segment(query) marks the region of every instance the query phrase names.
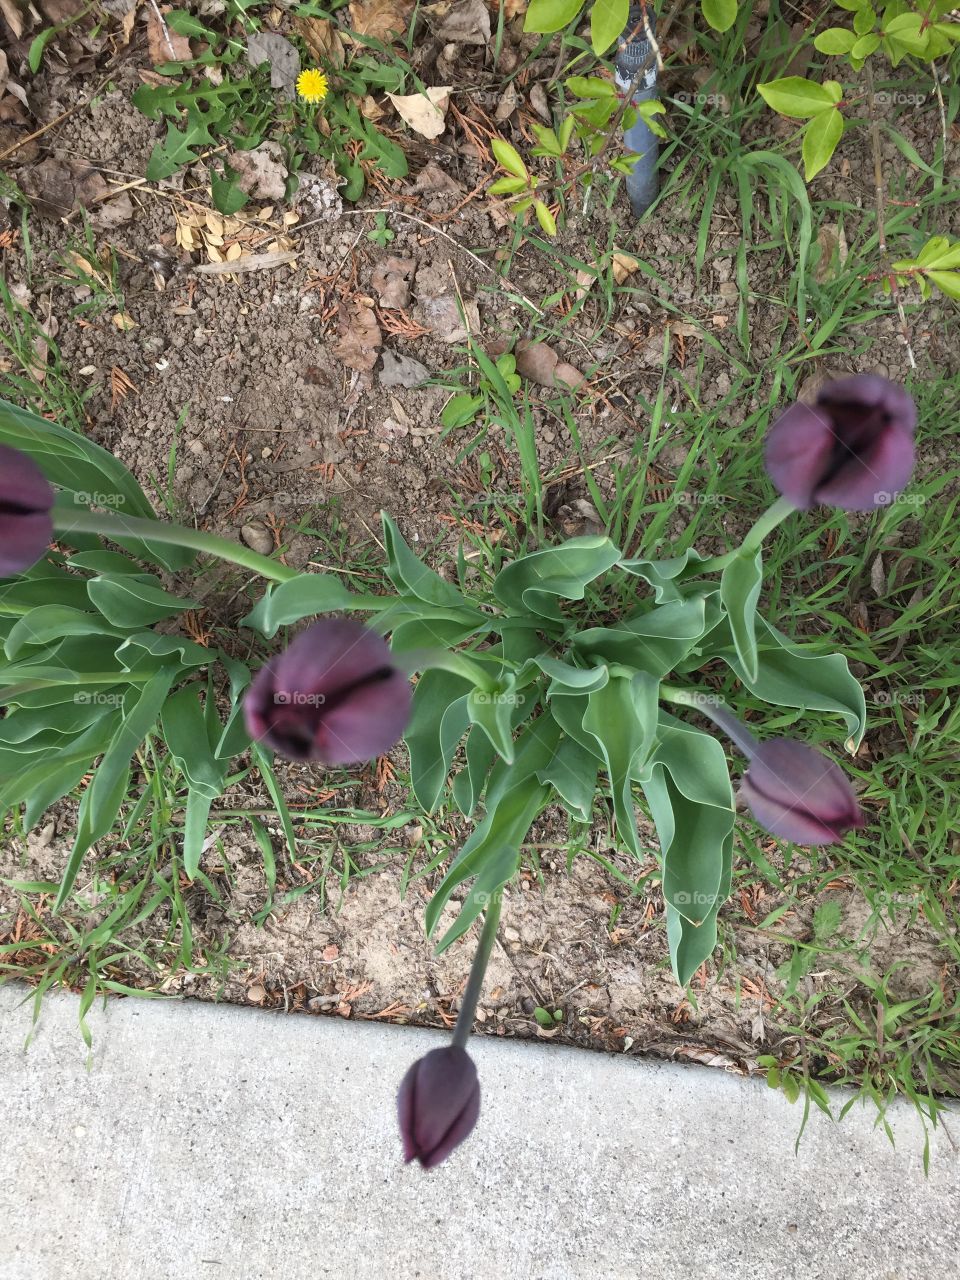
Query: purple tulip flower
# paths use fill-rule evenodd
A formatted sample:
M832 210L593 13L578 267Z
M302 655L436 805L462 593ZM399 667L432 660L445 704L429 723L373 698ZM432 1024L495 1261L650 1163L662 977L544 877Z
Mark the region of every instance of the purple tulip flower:
M270 660L257 674L244 700L245 721L250 735L281 754L299 760L317 760L329 765L353 764L370 760L390 749L401 737L410 716L412 691L406 674L398 668L384 638L349 619L330 618L316 622L296 637L287 649Z
M862 374L830 382L822 386L814 406L794 404L777 420L766 438L765 466L776 489L797 508L806 509L819 504L855 511L869 511L888 504L908 484L914 467L916 412L915 403L903 387L877 375Z
M840 841L848 830L864 826L864 818L849 781L837 765L813 748L790 739L777 739L757 744L742 780L742 793L756 821L775 836L803 845L818 845Z
M412 1065L401 1083L398 1094L398 1115L406 1163L416 1158L424 1169L433 1168L444 1160L470 1134L478 1119L480 1107L480 1091L476 1068L468 1053L460 1047L450 1046L432 1050Z
M6 445L0 445L0 577L12 576L28 569L42 557L53 536L53 524L50 512L54 502L54 491L38 466L30 457Z

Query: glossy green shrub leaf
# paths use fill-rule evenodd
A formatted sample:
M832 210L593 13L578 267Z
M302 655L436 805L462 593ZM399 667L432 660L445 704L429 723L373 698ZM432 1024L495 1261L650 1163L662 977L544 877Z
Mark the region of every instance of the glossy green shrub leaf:
M593 0L591 12L591 43L594 53L600 56L609 49L623 32L627 22L629 9L629 0ZM721 0L722 3L728 3L732 0Z
M758 90L769 106L780 114L793 118L808 119L836 106L839 99L830 87L833 82L822 84L797 76L791 76L756 86Z
M557 232L557 225L553 214L547 205L542 200L534 199L534 209L537 220L544 233L550 236L556 236Z
M819 52L829 55L841 55L850 53L857 42L857 34L848 29L833 26L818 34L814 41L814 46Z
M584 0L530 0L524 19L524 32L551 33L563 29L574 19L583 7Z
M736 0L701 0L701 6L705 19L712 29L720 33L726 32L733 24L736 19L738 5Z
M528 171L518 151L511 144L500 138L493 138L490 144L493 154L499 165L517 178L528 181Z
M815 116L805 128L802 149L806 182L811 181L830 161L843 134L844 128L843 118L839 110L833 109Z

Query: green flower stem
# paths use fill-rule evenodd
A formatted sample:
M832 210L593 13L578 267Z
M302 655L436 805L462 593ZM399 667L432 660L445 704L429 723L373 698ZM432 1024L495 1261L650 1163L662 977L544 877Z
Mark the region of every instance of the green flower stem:
M694 565L697 576L704 573L721 571L738 556L747 556L759 550L767 536L789 515L797 509L787 498L780 497L763 513L747 533L741 546L725 554L707 559Z
M713 694L662 685L660 691L661 699L674 704L689 707L697 710L718 725L743 753L748 759L752 758L758 745L758 741L746 726L730 712L722 700Z
M482 934L474 958L452 1038L452 1046L463 1049L471 1033L475 1019L476 1009L496 935L501 909L502 891L497 890L485 912Z
M66 535L74 532L91 533L119 540L126 538L135 538L144 542L171 544L205 553L238 565L276 582L285 582L301 576L300 572L259 554L239 543L205 532L176 524L110 513L102 513L84 509L68 513L55 509L53 513L55 530Z

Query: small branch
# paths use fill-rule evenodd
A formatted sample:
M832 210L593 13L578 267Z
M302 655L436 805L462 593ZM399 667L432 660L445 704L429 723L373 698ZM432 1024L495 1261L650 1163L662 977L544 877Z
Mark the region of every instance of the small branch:
M876 113L872 67L869 58L865 64L867 84L867 98L870 121L870 134L874 168L878 245L881 256L885 260L887 253L884 218L885 200L885 190L883 178L879 126ZM895 275L885 269L884 274L890 285L900 322L901 337L906 349L909 364L912 370L917 367L911 343L902 301Z

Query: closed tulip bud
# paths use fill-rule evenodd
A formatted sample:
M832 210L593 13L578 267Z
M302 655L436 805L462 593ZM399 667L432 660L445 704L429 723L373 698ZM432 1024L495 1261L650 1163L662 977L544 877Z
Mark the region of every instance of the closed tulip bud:
M798 509L821 504L853 511L869 511L888 504L908 483L914 467L916 408L905 388L877 375L859 375L827 383L819 391L815 405L793 404L777 421L768 434L765 452L766 469L777 490Z
M38 466L30 457L6 445L0 445L0 578L18 574L29 568L42 557L53 536L53 524L50 512L54 502L54 491Z
M352 620L333 618L315 622L259 671L245 697L245 720L250 735L283 755L300 760L316 760L329 765L346 765L370 760L390 749L400 739L410 717L411 688L406 674L397 667L385 639Z
M450 1046L432 1050L412 1065L401 1083L398 1094L398 1116L406 1163L416 1159L425 1170L438 1165L470 1134L479 1116L480 1092L476 1068L468 1053L460 1047Z
M803 845L819 845L840 841L847 831L864 826L864 819L849 781L837 765L813 748L794 740L778 739L757 744L742 780L742 793L756 821L773 835Z

